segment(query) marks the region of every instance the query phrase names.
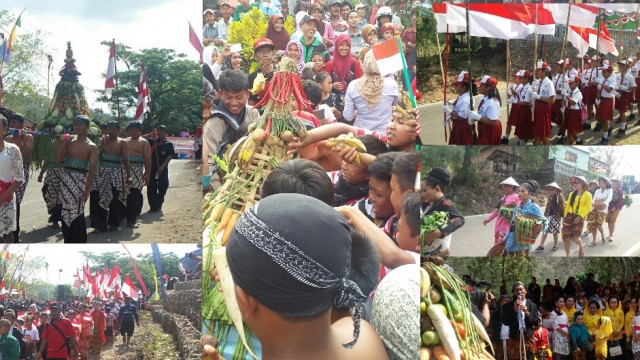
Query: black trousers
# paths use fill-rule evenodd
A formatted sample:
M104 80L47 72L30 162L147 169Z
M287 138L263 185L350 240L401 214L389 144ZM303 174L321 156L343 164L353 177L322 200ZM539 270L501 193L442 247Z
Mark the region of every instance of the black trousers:
M157 180L153 174L147 187L147 196L149 205L151 210L156 211L161 210L167 190L169 186L169 182L168 169L165 169Z
M107 225L114 227L119 226L120 220L125 212L126 211L124 206L118 199L119 192L112 188L112 199L109 206L109 210L103 209L100 205L99 191L92 191L90 194L90 211L91 227L103 231L107 231Z
M141 190L135 188L131 188L127 198L126 212L127 222L129 224L134 224L137 218L140 214L142 210L143 204L143 196Z
M67 226L65 222L62 222L62 231L65 244L66 243L87 243L87 230L84 215L80 215L71 224L70 226Z
M20 226L20 203L16 203L16 229L17 230L13 231L14 243L18 243L19 242Z
M57 204L49 213L51 218L51 221L62 221L62 216L61 214L62 206L61 204Z

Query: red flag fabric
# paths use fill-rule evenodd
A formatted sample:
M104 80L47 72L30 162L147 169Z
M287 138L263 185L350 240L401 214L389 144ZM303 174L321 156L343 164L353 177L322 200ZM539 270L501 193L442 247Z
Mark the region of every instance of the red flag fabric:
M134 300L138 300L138 293L136 289L129 276L127 275L124 282L122 286L122 291L121 289L122 294L130 297Z
M200 61L202 64L203 60L203 47L201 42L194 30L192 26L189 21L189 40L193 47L199 52L200 57Z
M147 77L143 61L141 59L141 73L140 80L138 86L138 99L136 112L135 117L135 121L142 123L144 119L144 114L149 111L149 106L148 104L150 101L149 91L147 81Z
M110 48L110 52L108 66L106 73L105 88L105 93L108 98L111 98L112 92L115 87L115 41L113 40Z
M137 279L143 291L144 296L147 297L149 294L144 282L138 269L135 264L134 260L129 251L125 245L126 244L122 244L122 245L125 249L129 255L130 257L131 264ZM124 289L124 284L123 287Z
M578 50L578 56L581 57L585 55L589 48L598 49L600 53L607 54L611 54L617 57L619 53L615 45L615 41L608 34L605 27L602 24L602 30L599 37L597 29L587 28L582 27L570 26L570 30L567 36L568 41Z
M111 272L107 286L110 290L115 288L115 287L121 283L121 278L120 269L118 265L114 265Z

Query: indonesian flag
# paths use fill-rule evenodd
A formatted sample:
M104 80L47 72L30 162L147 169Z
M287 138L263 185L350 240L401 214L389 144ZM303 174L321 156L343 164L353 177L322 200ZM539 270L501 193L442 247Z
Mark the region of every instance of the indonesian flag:
M77 289L81 288L82 284L80 280L80 277L78 269L75 275L72 276L75 278L73 285L73 288L77 288Z
M112 95L112 91L115 87L115 40L113 40L110 48L110 52L108 66L106 74L105 87L105 94L109 99Z
M110 290L114 289L116 286L121 284L121 279L119 266L118 265L114 265L111 272L107 285L107 289Z
M105 266L103 270L102 277L100 285L100 290L104 291L105 290L107 289L107 285L109 281L110 276L106 266Z
M588 28L592 27L596 20L599 10L597 7L584 4L571 4L571 12L569 21L569 25L572 26L586 27ZM569 4L560 4L546 3L542 6L551 12L556 24L561 24L565 25L567 23L567 19L569 8Z
M376 60L381 76L392 74L403 69L404 65L403 54L399 43L401 39L397 39L397 41L391 40L385 41L372 47L373 54Z
M555 21L550 11L535 4L469 4L470 36L504 39L523 39L535 33L542 35L555 35ZM447 24L450 33L465 32L467 27L466 15L466 6L462 4L434 4L434 13L440 14L436 16L437 26L437 32L443 33L447 31ZM442 16L443 12L447 16Z
M203 48L202 44L190 23L189 21L189 40L193 47L199 52L200 57L200 61L202 64L203 60Z
M121 293L124 295L131 297L134 300L138 300L138 293L136 289L129 276L127 275L123 284L122 285Z
M567 38L570 43L578 50L578 56L583 57L587 52L589 48L597 49L604 54L611 54L614 56L618 56L618 50L616 49L615 42L608 34L605 27L601 24L602 29L601 29L599 40L598 42L598 32L596 29L581 27L571 26Z
M0 284L0 294L3 295L7 294L8 292L6 288L5 282L4 278Z
M149 111L149 105L150 99L148 86L147 81L147 77L143 61L141 61L141 73L140 80L138 86L138 100L136 112L135 117L135 121L142 123L144 119L144 114Z

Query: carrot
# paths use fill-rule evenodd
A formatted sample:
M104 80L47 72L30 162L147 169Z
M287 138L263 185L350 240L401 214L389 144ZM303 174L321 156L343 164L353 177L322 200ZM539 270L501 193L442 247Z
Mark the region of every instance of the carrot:
M223 203L219 203L214 206L209 217L205 222L205 227L209 225L212 222L216 220L219 216L222 210L224 205Z
M225 231L222 238L221 244L222 246L226 246L229 237L231 233L234 228L237 221L239 217L239 212L235 211L233 211L233 213L231 217L227 226L226 225Z
M491 350L492 353L495 354L492 343L484 327L477 317L472 313L472 318L474 325L475 328L481 338L490 346Z
M229 208L227 208L224 212L221 219L219 223L215 229L214 234L216 235L221 231L225 229L233 213L233 209Z
M437 346L432 349L432 351L433 355L436 360L451 360L448 353L447 352L443 346Z
M238 332L239 337L247 350L253 357L257 359L256 355L251 350L247 343L243 324L242 315L239 309L235 295L234 284L227 261L226 254L226 247L222 247L213 251L213 259L217 269L223 291L226 306L231 319Z
M441 340L442 344L447 352L451 357L452 360L461 360L461 350L457 340L455 332L452 325L440 306L429 306L427 309L427 313Z

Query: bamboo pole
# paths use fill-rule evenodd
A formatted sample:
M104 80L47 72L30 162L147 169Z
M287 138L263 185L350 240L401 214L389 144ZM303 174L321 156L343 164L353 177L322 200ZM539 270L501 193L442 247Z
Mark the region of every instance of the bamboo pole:
M567 65L565 60L566 50L566 46L567 42L570 23L571 6L571 2L569 0L568 7L568 13L567 17L566 26L561 54L561 60L563 60L564 61L563 66L564 64L561 85L564 90L564 86L566 78L566 65ZM562 102L563 106L566 99L566 98L563 94L562 98Z
M470 107L470 111L473 111L473 80L471 68L471 45L470 27L469 4L468 0L466 4L467 38L468 61L469 83L469 89ZM472 127L473 139L473 143L475 143L477 136L475 122Z
M441 71L441 75L443 80L444 96L443 94L444 100L444 106L447 102L447 81L445 72L443 64L441 47L439 39L439 35L436 30L435 34L438 53L438 57ZM446 114L443 112L443 122L445 142L447 142ZM436 28L437 30L437 20L435 16L435 12L432 12ZM447 24L447 33L446 37L447 41L447 47L448 45L448 39L449 33L448 31L449 27Z
M118 85L117 64L117 57L115 47L115 39L113 39L114 49L114 74L115 84L116 94L115 99L117 107L117 120L119 123L120 119L120 109L119 94Z
M507 88L507 92L511 95L510 89L509 88L512 69L511 71L511 65L510 44L510 40L506 39L506 76ZM507 115L507 119L509 118L510 114L510 106L508 100L509 95L508 97L507 95L506 103ZM511 134L507 134L505 135L509 135Z

